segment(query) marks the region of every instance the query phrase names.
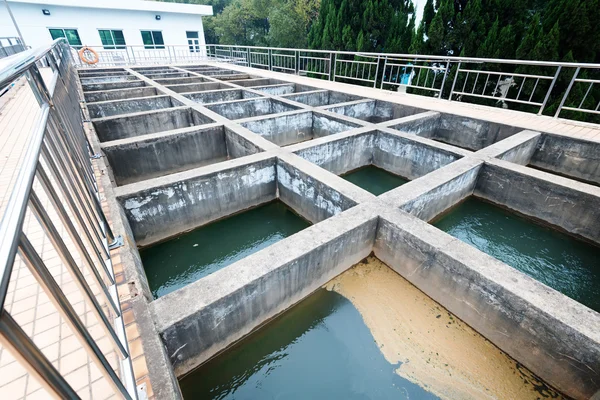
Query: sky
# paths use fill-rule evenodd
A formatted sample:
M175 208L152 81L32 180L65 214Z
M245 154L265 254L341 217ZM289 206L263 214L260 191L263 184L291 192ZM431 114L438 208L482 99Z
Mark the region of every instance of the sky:
M423 12L424 7L426 3L426 0L412 0L414 5L415 5L416 11L416 22L415 26L418 26L422 18Z

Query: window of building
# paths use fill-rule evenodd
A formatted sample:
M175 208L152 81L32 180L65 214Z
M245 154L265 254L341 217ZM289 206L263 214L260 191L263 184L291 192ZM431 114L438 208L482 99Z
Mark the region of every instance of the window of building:
M104 47L104 49L125 49L125 44L126 44L122 30L99 30L99 34L101 39L102 44Z
M196 31L187 31L186 34L189 46L189 51L192 52L200 52L199 39L199 33Z
M51 35L53 40L60 38L66 38L69 45L76 47L81 47L82 43L78 33L77 29L50 28L49 27L49 31Z
M144 45L146 49L165 49L162 33L161 31L141 31L142 38Z

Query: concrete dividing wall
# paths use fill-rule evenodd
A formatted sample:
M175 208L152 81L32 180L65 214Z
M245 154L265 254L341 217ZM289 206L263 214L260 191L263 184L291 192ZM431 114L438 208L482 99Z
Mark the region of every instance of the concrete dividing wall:
M372 131L357 134L349 133L340 138L325 141L325 143L315 143L315 145L298 150L293 150L295 154L337 175L340 175L358 168L371 164L373 159L373 149L375 145L376 134Z
M547 174L523 167L504 168L501 162L486 162L480 173L475 189L474 194L485 199L515 211L561 228L569 232L600 244L600 188L587 185L557 177L553 178Z
M277 165L277 183L278 195L281 200L295 210L306 219L313 223L317 223L340 213L358 204L354 201L290 164L278 158Z
M85 92L84 97L86 102L93 102L117 100L130 99L128 98L146 97L159 95L160 93L156 88L152 87L140 87L138 88L104 90L96 92Z
M236 101L214 104L205 106L209 109L228 119L233 120L289 111L295 110L298 108L275 100L267 98L259 98L255 99L242 101Z
M333 134L352 129L357 125L312 112L306 112L283 115L272 118L259 118L240 122L240 124L255 133L280 146L285 146L309 140L314 138Z
M445 143L460 147L464 149L475 151L481 149L506 138L522 130L521 128L465 117L450 114L440 113L425 120L409 121L389 127L405 132L415 134Z
M221 90L209 91L186 93L184 96L194 101L202 104L236 100L248 99L253 98L259 97L258 95L248 91L237 89L233 89L229 90Z
M600 185L600 143L556 135L543 134L529 163L532 166L584 181Z
M350 214L344 213L322 223L319 228L310 227L265 249L210 275L203 279L158 299L151 304L152 312L177 375L183 375L312 293L330 280L371 253L376 227L376 218L367 218L365 214L357 212Z
M421 219L427 221L438 215L472 194L475 188L482 162L477 160L463 159L438 170L435 175L430 175L422 180L407 183L401 196L397 197L393 190L384 194L380 198L400 205L400 209Z
M373 159L372 164L383 169L411 180L418 178L428 173L436 170L459 159L459 156L448 151L404 138L400 136L378 130L377 136L373 150Z
M205 78L195 76L193 77L187 77L175 78L177 77L169 78L157 79L154 81L162 85L168 86L172 85L187 84L207 82L207 79Z
M96 84L115 83L119 83L138 80L138 78L132 75L127 73L128 74L114 75L107 75L92 77L86 77L84 76L80 78L82 85Z
M231 80L231 82L239 86L248 87L265 86L270 85L287 84L288 82L276 79L266 78L251 78L253 79Z
M143 112L131 114L120 117L109 117L97 119L92 121L101 142L105 142L159 132L205 124L215 122L206 116L188 107L180 107L159 111Z
M232 134L227 140L223 126L214 126L207 128L187 128L165 134L147 135L140 139L134 138L110 142L101 147L109 162L115 181L119 186L151 178L194 168L245 155L252 154L257 151L244 153L245 147L234 144L235 148L234 154L230 155L228 151L228 142L235 140Z
M124 210L138 245L144 246L241 211L275 199L276 195L276 185L275 158L259 159L250 163L241 159L229 161L229 166L216 168L212 172L209 166L200 174L193 170L117 188L116 195Z
M415 107L402 105L376 100L361 100L354 103L356 104L350 104L328 108L327 110L347 116L367 121L373 123L378 123L389 120L401 118L419 113L426 112L427 110Z
M596 366L600 365L600 314L595 313L565 296L466 244L425 223L398 212L385 214L380 218L374 250L375 255L421 290L547 382L566 394L581 399L589 398L598 390L600 374Z
M171 90L177 93L186 93L193 92L208 91L226 89L231 89L231 87L219 82L204 82L206 83L181 84L166 86L166 88Z
M139 80L135 80L131 81L118 82L106 83L94 83L82 84L82 88L84 92L91 91L100 91L118 89L142 87L146 86L146 82Z
M181 106L183 104L169 96L163 95L161 96L145 97L141 98L121 100L105 101L87 104L88 109L91 118L100 118L123 114L127 114L153 110L157 110Z
M242 157L248 155L255 154L262 151L256 144L234 132L230 129L225 127L224 129L225 133L225 137L227 149L227 152L230 158L235 158Z

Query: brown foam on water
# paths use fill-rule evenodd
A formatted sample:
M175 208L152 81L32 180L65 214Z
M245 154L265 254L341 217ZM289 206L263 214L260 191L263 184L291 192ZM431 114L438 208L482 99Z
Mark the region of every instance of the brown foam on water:
M434 301L375 257L369 257L367 261L356 265L331 281L324 287L328 290L334 290L350 300L360 313L386 359L393 364L401 363L395 372L443 399L518 399L563 398L560 394L549 388L546 384L440 305Z

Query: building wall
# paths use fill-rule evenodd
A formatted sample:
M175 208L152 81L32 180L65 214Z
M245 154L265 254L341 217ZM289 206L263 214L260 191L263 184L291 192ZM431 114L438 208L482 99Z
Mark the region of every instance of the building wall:
M162 31L164 43L168 45L187 45L186 31L195 31L199 32L200 45L205 44L202 20L201 15L150 11L134 11L53 6L37 4L9 3L27 45L33 47L47 45L52 39L48 28L64 28L77 29L83 45L94 46L102 46L98 30L105 29L122 30L127 45L143 45L141 30L158 30ZM0 36L18 36L6 9L3 5L0 9ZM47 16L42 14L42 9L48 9L52 15ZM157 14L161 16L161 20L154 19Z

